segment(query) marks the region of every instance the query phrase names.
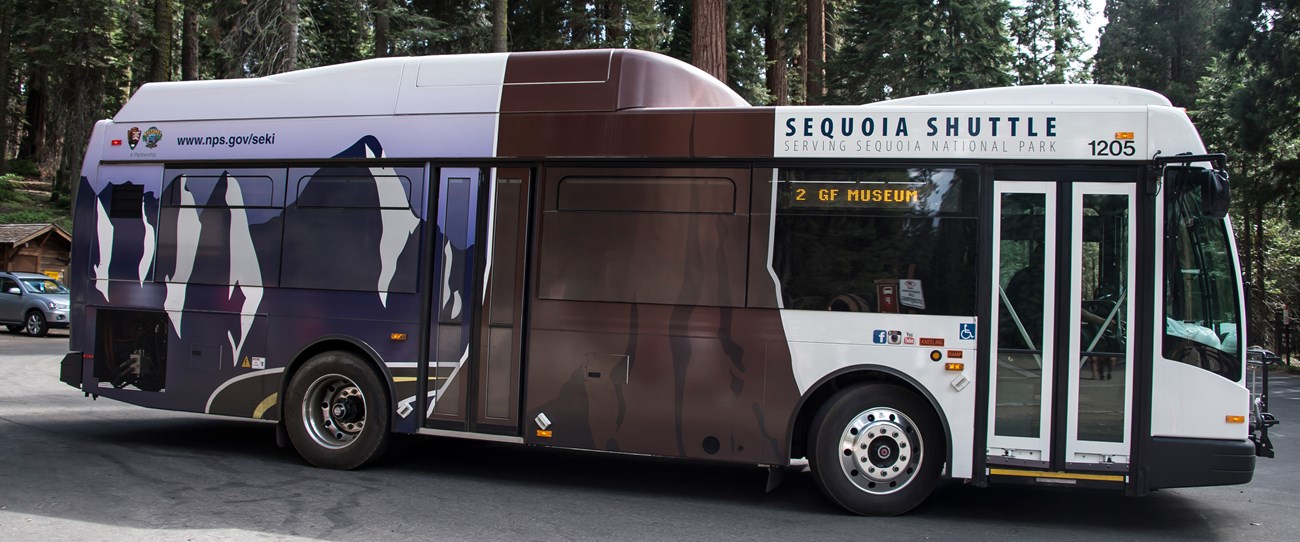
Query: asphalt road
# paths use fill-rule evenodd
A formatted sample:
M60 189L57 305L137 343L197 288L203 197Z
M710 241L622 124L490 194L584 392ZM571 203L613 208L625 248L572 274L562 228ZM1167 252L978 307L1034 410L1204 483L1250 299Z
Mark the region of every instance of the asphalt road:
M8 375L0 389L0 539L7 540L402 540L991 540L1300 540L1300 377L1276 378L1271 407L1284 422L1273 433L1278 459L1259 461L1255 482L1244 486L1166 490L1138 499L1115 494L1031 488L975 488L953 483L940 487L925 504L904 517L862 518L843 514L819 494L807 474L794 474L772 494L764 493L765 471L756 468L564 451L426 437L406 438L383 463L361 471L337 472L308 467L290 450L276 448L272 425L151 410L105 400L93 401L58 381L58 365L67 344L61 337L38 339L0 332L0 374Z

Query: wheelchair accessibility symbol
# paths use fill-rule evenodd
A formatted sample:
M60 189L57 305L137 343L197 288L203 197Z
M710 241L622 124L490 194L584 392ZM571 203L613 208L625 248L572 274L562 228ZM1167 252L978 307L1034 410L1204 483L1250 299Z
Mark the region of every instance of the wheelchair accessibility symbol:
M976 323L961 323L959 329L959 340L976 340Z

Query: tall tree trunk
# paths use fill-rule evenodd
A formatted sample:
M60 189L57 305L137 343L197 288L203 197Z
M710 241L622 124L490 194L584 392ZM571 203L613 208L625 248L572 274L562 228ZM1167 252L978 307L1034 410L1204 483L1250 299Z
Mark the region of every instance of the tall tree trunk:
M508 20L508 0L493 0L493 16L492 20L493 42L493 52L508 52L507 36Z
M155 0L153 18L153 23L154 38L149 42L150 54L150 69L148 81L166 81L171 79L171 68L173 21L174 14L172 0Z
M198 50L199 46L198 25L198 10L196 4L199 0L184 0L182 20L182 37L181 74L182 80L198 80Z
M808 33L807 37L808 49L808 104L821 104L824 99L824 72L826 41L825 16L825 0L808 0Z
M25 132L20 144L17 158L35 161L42 152L45 138L47 116L46 111L47 102L46 97L47 76L45 68L38 66L32 66L29 71L27 82L27 101L25 111Z
M727 82L726 27L726 3L721 0L697 0L693 2L692 31L692 63L696 66L725 83Z
M785 30L785 19L784 0L769 0L768 22L766 26L765 47L765 54L767 63L765 76L769 93L773 97L774 105L784 106L790 104L787 76L787 62L784 47L783 34Z
M1251 298L1255 305L1256 309L1255 313L1260 315L1267 322L1265 309L1267 300L1265 285L1267 277L1265 265L1265 253L1267 245L1264 235L1263 215L1266 201L1260 198L1255 205L1254 212L1255 244L1254 248L1255 266ZM1261 343L1265 341L1266 337L1261 336L1257 337L1250 337L1247 339ZM1247 315L1251 314L1252 310L1248 306ZM1262 326L1256 326L1255 329L1262 329Z
M389 16L386 10L388 6L388 0L374 0L373 4L374 18L374 48L373 55L376 57L385 57L391 55L390 32L390 23Z
M618 0L608 0L606 3L606 15L605 27L608 41L612 47L627 47L626 17L623 2Z
M9 124L9 103L11 96L10 74L11 70L10 62L14 29L14 0L0 0L0 175L7 171L8 146L10 141Z
M295 70L298 59L298 48L299 4L298 0L284 0L283 26L285 52L280 71L283 72Z

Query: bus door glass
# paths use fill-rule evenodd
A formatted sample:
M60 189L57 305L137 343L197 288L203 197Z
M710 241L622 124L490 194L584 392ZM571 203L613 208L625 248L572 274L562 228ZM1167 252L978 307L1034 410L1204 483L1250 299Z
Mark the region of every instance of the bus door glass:
M430 398L426 414L427 427L517 434L523 304L524 262L530 179L529 169L444 168L440 170L436 215L439 227L433 248L431 323L426 395Z
M994 196L994 272L993 305L995 309L989 419L989 464L1055 468L1127 468L1132 410L1131 334L1134 246L1135 185L1127 183L1061 183L998 181Z
M477 168L441 168L439 172L436 205L437 232L433 241L433 267L430 274L432 302L428 370L425 382L429 386L426 425L462 428L466 414L466 387L474 311L474 274L477 244L476 228L480 194L484 171Z

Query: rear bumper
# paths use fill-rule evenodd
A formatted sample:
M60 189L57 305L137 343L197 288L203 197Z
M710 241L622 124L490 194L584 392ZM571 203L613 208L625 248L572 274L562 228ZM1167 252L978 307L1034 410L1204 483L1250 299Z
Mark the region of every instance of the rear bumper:
M1160 437L1153 437L1146 462L1149 467L1149 489L1243 484L1250 482L1253 476L1256 458L1254 443L1248 440L1241 441Z

